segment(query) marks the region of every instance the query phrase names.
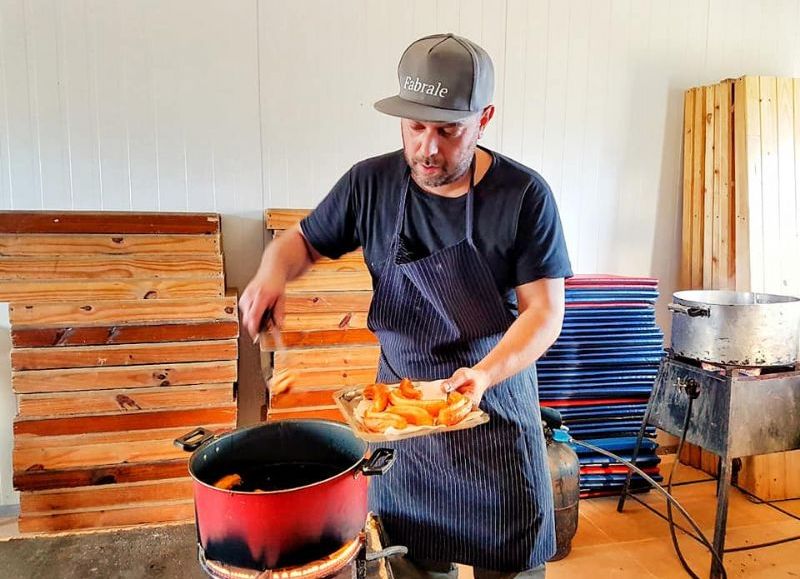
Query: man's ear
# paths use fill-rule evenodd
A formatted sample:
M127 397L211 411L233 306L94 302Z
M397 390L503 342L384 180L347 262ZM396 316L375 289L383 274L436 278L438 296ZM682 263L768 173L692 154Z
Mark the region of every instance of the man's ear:
M482 137L485 129L489 122L493 117L495 110L494 105L488 105L483 111L480 118L479 123L479 137Z

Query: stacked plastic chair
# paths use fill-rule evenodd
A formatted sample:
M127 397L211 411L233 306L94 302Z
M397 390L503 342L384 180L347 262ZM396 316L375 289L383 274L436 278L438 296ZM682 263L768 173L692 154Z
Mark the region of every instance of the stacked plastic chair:
M541 405L558 409L574 439L584 440L630 460L663 352L663 334L655 321L655 304L658 297L658 281L652 278L636 277L579 275L566 282L566 312L561 336L537 364ZM580 485L582 497L619 494L628 473L625 467L589 450L575 446L581 466ZM649 427L636 464L655 479L660 480L654 428ZM646 489L647 483L637 475L633 479L631 489Z

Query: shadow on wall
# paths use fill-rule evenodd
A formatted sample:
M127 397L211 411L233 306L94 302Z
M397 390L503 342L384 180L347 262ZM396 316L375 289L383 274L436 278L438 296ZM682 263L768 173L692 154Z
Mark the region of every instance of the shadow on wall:
M11 377L10 354L11 346L8 304L0 303L0 506L15 505L19 502L18 493L13 490L13 474L12 461L13 439L13 420L16 413L16 400L11 387Z
M228 288L236 288L240 296L257 270L266 241L266 232L263 212L250 211L243 213L222 213L222 237L226 283ZM246 426L258 422L261 408L265 401L265 389L261 371L260 354L258 348L252 344L252 340L240 330L239 345L238 388L238 426Z

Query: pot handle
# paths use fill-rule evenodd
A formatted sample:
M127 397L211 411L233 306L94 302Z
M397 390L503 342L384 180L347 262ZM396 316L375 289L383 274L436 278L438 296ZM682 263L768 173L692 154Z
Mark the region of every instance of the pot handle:
M184 451L191 452L197 449L215 436L213 432L203 427L199 427L173 441L176 446L183 449Z
M670 303L667 307L669 311L676 313L687 315L691 317L710 317L711 311L709 307L693 306L685 306L680 304Z
M366 476L378 475L383 474L389 470L393 464L396 458L394 449L386 448L377 448L372 454L369 459L365 459L360 466L360 471Z

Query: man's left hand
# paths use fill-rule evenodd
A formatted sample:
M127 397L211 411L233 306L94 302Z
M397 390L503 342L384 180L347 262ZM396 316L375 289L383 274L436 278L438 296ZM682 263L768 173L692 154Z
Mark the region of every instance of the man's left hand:
M482 398L484 393L491 386L489 375L484 371L473 368L459 368L450 378L443 381L441 385L443 391L446 392L458 391L467 396L472 400L475 407L478 407Z

